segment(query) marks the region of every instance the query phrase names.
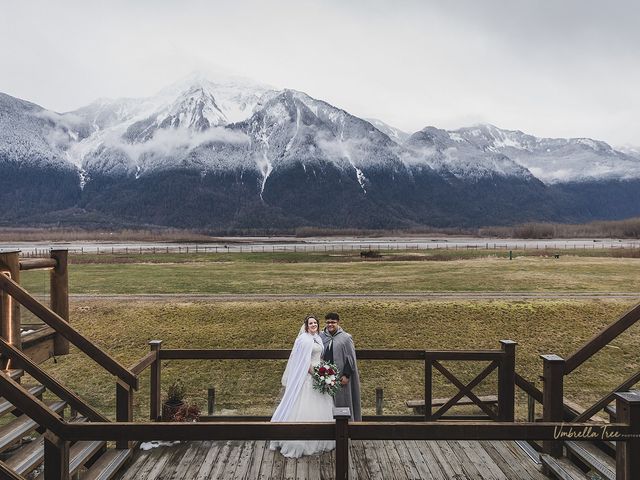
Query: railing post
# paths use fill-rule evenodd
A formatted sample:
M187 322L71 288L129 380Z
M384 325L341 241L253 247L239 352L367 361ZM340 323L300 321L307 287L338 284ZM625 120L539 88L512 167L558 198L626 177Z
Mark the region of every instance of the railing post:
M150 420L157 421L161 416L161 371L160 352L162 340L151 340L149 343L151 351L156 353L156 360L151 364L150 377Z
M620 392L616 393L616 408L617 422L630 425L636 437L625 441L620 441L616 442L616 480L634 480L640 478L640 391L631 391L629 392Z
M10 295L3 291L0 296L0 333L5 340L16 348L21 349L21 333L20 306L18 302L14 301ZM8 273L13 280L18 283L20 278L19 250L0 251L0 272ZM8 368L7 364L3 362L2 368Z
M384 403L383 396L383 388L381 387L376 387L375 391L376 395L376 415L381 416L379 415L383 415L383 401Z
M498 417L500 421L507 422L513 422L515 415L515 352L517 343L511 340L500 340L501 347L504 354L499 367L498 382Z
M118 379L117 378L116 387L116 422L131 422L133 419L133 389L127 384ZM116 440L116 448L121 449L126 449L130 447L129 440Z
M541 355L543 362L543 420L546 422L563 422L563 380L565 369L565 360L557 355ZM562 456L563 446L562 441L553 440L543 441L543 449L545 453L557 458Z
M50 273L50 306L53 311L66 321L69 322L69 305L68 296L69 292L68 281L68 250L51 250L50 257L57 260L56 267ZM69 353L69 341L59 334L54 337L54 355L65 355Z
M432 386L433 364L432 358L428 356L427 352L425 352L424 373L424 421L432 421Z
M336 422L336 445L335 468L335 480L348 480L349 472L349 438L348 425L351 415L350 407L334 407L333 411L333 415Z
M47 430L44 435L44 480L69 480L69 448L70 442L64 440Z
M207 409L208 415L213 415L215 412L215 387L212 387L208 388L208 396Z

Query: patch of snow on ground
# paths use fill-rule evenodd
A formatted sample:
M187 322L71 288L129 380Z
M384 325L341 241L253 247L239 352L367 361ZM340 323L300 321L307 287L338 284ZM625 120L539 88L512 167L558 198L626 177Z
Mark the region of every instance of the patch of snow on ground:
M145 442L141 443L139 448L144 451L149 450L160 447L170 446L174 446L175 445L180 444L180 441L148 441L150 442Z

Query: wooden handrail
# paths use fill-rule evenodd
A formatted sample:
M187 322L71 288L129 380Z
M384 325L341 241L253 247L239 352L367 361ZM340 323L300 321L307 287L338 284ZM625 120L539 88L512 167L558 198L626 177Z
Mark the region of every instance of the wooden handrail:
M107 440L111 441L124 440L296 440L312 439L317 440L332 440L335 433L335 424L319 422L309 423L237 422L191 422L182 423L168 422L134 423L124 422L96 423L64 423L63 438L70 441ZM425 440L544 440L553 439L559 428L567 425L560 422L543 422L527 423L478 421L462 423L455 421L442 422L349 422L349 435L350 439ZM636 434L635 428L623 423L614 423L603 426L590 423L571 424L574 431L588 429L597 436L603 429L609 432L618 432L622 435ZM571 440L587 441L592 439L581 436Z
M633 386L640 381L640 371L631 376L610 392L605 395L593 405L577 416L574 420L576 422L580 422L585 421L593 416L614 400L614 397L617 392L629 390Z
M58 315L42 304L17 283L5 275L0 274L0 290L4 290L18 302L72 343L79 349L112 374L136 390L138 389L138 378L134 374L112 357L89 340Z
M526 393L532 397L538 402L542 404L543 402L543 393L532 383L520 375L516 373L515 376L515 381L516 385L520 388Z
M426 351L420 350L362 349L357 351L357 360L423 360L427 358L435 360L465 360L469 361L500 360L504 355L503 350L482 350L460 351L436 350ZM276 360L289 358L290 350L286 349L161 349L159 354L161 359L203 360L244 359L258 359L262 360L271 359Z
M2 396L39 424L59 435L61 434L65 423L58 414L53 411L45 404L0 370L0 385L2 388Z
M94 409L83 400L52 377L43 370L27 356L21 351L17 349L0 338L0 351L5 355L16 362L16 366L24 370L35 379L56 395L67 402L70 406L92 421L108 422L109 419Z
M29 270L42 269L48 269L55 268L59 262L54 258L35 258L31 259L20 259L19 266L21 271Z
M593 337L583 346L576 352L566 359L565 368L565 375L570 373L595 354L622 333L634 324L640 319L640 302L611 324Z
M154 352L151 352L134 364L129 369L134 375L138 376L148 367L154 363L157 359L158 355Z

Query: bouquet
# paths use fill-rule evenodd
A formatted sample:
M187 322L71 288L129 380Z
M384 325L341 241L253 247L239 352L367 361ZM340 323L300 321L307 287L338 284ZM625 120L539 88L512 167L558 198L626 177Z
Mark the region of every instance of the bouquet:
M339 376L339 372L336 365L334 364L322 361L319 365L313 367L312 375L313 379L313 388L323 393L331 395L332 397L336 394L340 387Z

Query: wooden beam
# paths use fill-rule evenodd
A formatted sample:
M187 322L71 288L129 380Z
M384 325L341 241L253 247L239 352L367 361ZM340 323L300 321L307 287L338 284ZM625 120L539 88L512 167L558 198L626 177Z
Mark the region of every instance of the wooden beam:
M69 480L69 456L70 442L62 439L48 430L44 435L44 480Z
M20 259L19 266L21 271L41 269L48 269L55 268L57 264L56 260L52 258L34 258L30 259Z
M144 370L155 362L157 358L156 352L150 352L132 366L128 368L134 375L139 376Z
M4 289L1 293L0 306L0 335L10 343L14 345L18 348L21 348L21 335L20 331L21 327L20 310L20 306L18 302L14 301ZM15 282L19 284L20 279L19 250L13 251L4 251L0 253L0 277L5 278L10 278ZM10 365L3 365L3 368L10 368Z
M636 433L635 438L622 442L616 442L616 480L637 480L640 476L640 391L633 392L621 392L616 394L616 409L618 422L628 424Z
M149 344L151 352L155 354L156 361L151 365L150 378L150 418L153 422L159 420L161 416L161 364L160 357L162 340L151 340Z
M543 396L543 420L546 422L562 422L564 418L563 389L563 379L565 371L565 363L564 359L556 355L542 355L543 362L543 379L544 383ZM556 458L562 456L563 447L562 442L557 440L551 441L548 440L543 442L543 448L544 452Z
M55 267L50 273L50 309L54 312L61 318L67 322L70 322L69 307L68 251L66 250L51 250L51 260L55 261ZM65 355L69 353L69 340L59 334L55 337L54 350L55 355Z
M566 359L566 366L565 368L566 374L570 373L626 330L640 320L640 302L611 324L593 337L583 346L577 351Z
M515 354L517 343L510 340L501 340L500 342L504 355L500 364L498 372L498 418L502 421L514 421L515 415Z
M250 422L233 423L215 422L176 423L172 422L126 423L113 422L109 423L90 422L86 423L64 423L62 437L71 441L94 440L167 440L180 441L194 440L335 440L335 422L294 423ZM548 422L522 423L482 421L468 422L449 421L444 422L349 422L349 438L353 440L537 440L553 440L562 426L567 431L570 427L574 433L588 432L594 437L580 436L571 439L575 441L590 441L594 438L605 438L614 432L627 437L638 432L626 424L617 423L605 425L594 425L590 423L578 423L569 425L558 422Z
M64 423L59 415L54 412L45 404L41 400L34 396L0 370L0 385L3 397L10 402L40 425L58 434L63 430Z
M79 349L108 371L136 389L138 388L138 380L136 376L116 360L85 337L57 314L49 309L34 298L18 284L4 275L0 275L0 287L10 294L14 300L20 303L51 327L70 341Z
M65 401L72 407L90 420L104 422L109 421L107 417L95 410L88 404L74 393L61 384L41 368L23 352L17 349L0 338L0 352L13 360L16 364L53 393Z
M605 395L592 406L577 416L573 421L580 422L590 418L604 408L615 399L615 394L618 392L623 392L628 390L640 381L640 371L631 376L611 391Z

